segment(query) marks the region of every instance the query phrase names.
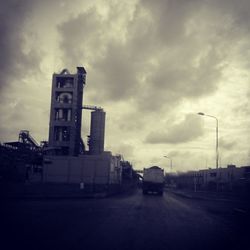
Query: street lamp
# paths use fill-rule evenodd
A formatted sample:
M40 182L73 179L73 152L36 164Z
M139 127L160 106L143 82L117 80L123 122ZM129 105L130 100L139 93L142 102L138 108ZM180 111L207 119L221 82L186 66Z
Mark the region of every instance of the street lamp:
M166 158L170 159L170 167L172 173L172 158L171 158L167 156L163 156Z
M218 150L219 145L218 138L218 119L214 116L205 114L201 112L197 113L199 115L210 117L215 119L216 121L216 169L218 169L219 153L219 148Z

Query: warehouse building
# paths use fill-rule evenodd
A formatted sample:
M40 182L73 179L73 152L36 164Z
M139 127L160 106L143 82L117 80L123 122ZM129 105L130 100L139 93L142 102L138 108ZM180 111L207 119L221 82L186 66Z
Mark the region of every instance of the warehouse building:
M170 175L166 176L169 183L171 181L175 183L177 188L184 188L192 190L204 190L231 191L250 192L250 166L237 167L231 164L224 168L212 169L212 168L200 170L196 171L180 172L174 175Z

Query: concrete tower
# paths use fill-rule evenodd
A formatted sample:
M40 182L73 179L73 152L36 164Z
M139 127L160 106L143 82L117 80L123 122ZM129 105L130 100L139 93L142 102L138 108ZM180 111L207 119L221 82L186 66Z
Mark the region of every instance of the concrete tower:
M53 150L54 154L59 155L65 155L78 156L80 148L81 132L82 109L83 89L85 85L86 76L86 72L84 67L77 67L77 74L71 74L66 68L59 74L53 74L52 90L51 95L50 125L49 128L49 145Z

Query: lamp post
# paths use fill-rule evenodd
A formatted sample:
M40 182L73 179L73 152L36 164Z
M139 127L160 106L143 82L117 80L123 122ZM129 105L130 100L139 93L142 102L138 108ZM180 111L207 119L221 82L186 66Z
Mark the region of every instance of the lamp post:
M216 121L216 169L218 169L219 155L219 151L218 147L219 149L218 134L218 121L217 117L210 115L205 114L201 112L197 113L199 115L210 117L215 119Z
M218 175L218 170L219 154L219 149L218 134L218 121L217 117L210 115L205 114L201 112L199 112L198 115L201 115L210 117L215 119L216 121L216 171L217 169L216 173L217 171L216 175L217 173L216 180L216 187L217 193L219 189L219 185L218 180L219 182Z
M168 157L169 156L164 156L164 157L169 159L170 161L170 167L172 173L172 158Z

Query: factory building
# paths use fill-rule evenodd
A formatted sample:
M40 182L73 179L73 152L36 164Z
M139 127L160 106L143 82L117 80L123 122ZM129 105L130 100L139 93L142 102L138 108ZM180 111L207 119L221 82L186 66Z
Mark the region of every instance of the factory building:
M82 67L77 67L77 74L71 74L66 68L59 74L53 74L51 98L50 123L49 128L49 147L54 149L54 154L59 155L63 155L78 156L80 152L81 138L81 128L82 112L83 90L85 85L86 73L85 69Z
M77 67L77 74L71 74L66 68L59 74L53 74L51 100L50 122L49 131L49 139L47 151L44 157L44 164L43 179L45 182L64 183L84 183L85 186L93 186L106 189L107 187L120 185L122 176L122 168L120 164L121 160L120 156L113 156L112 153L104 150L105 126L105 120L106 114L102 108L88 105L82 105L83 97L83 92L86 82L86 70L82 67ZM81 135L82 109L86 109L91 111L91 115L90 134L87 142L89 150L85 148Z

